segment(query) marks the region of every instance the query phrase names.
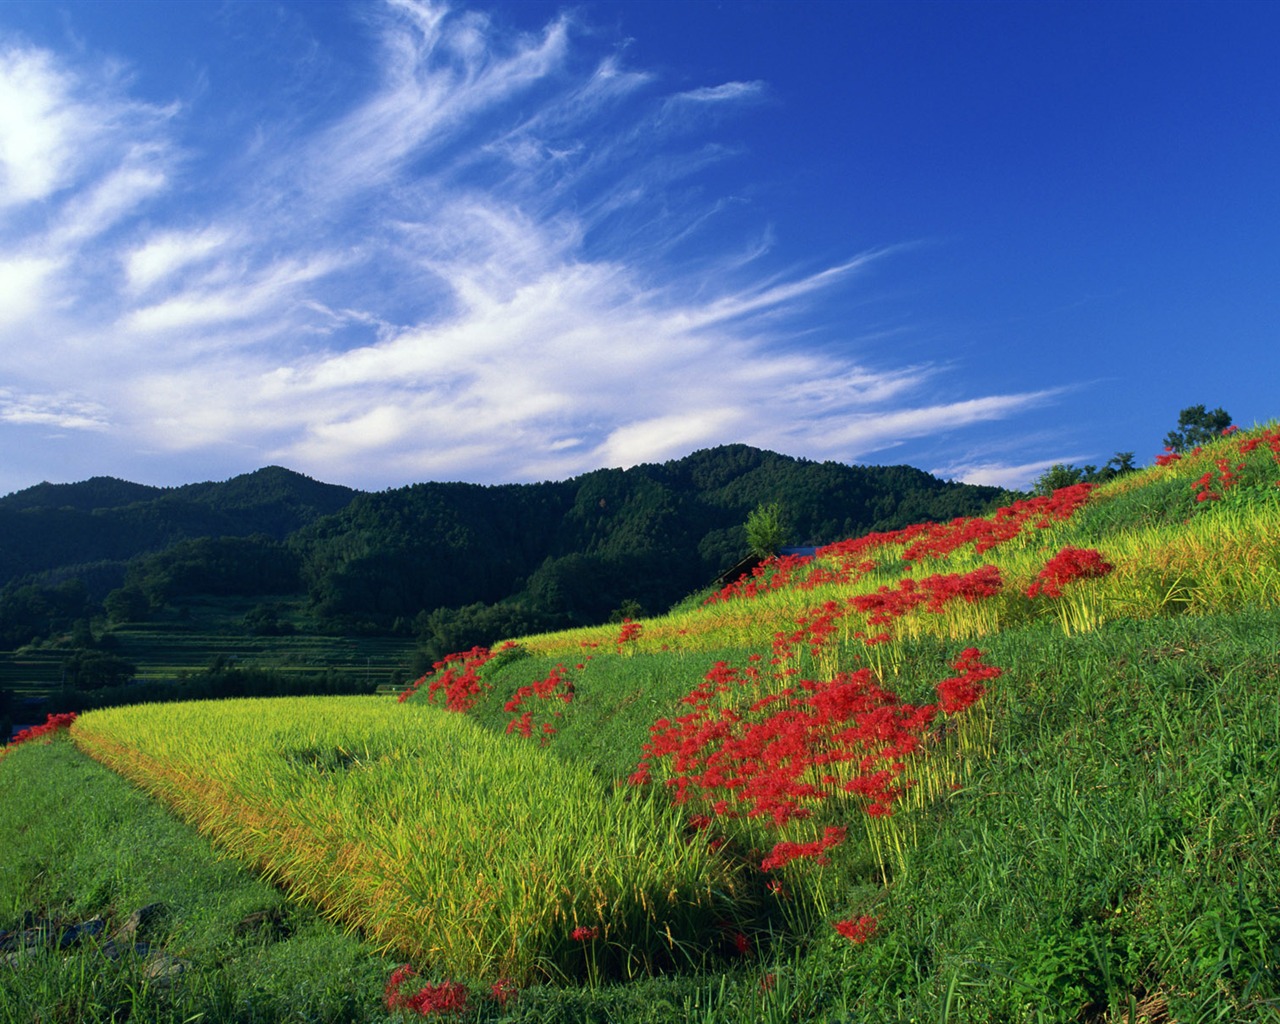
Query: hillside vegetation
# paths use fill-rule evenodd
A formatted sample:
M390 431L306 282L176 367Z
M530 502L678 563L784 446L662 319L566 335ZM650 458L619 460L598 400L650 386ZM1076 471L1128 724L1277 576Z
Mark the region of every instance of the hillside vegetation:
M660 611L713 579L748 552L743 522L765 500L785 506L791 542L824 542L855 533L987 511L1010 496L999 489L944 482L909 467L857 467L793 459L743 446L727 446L659 465L600 471L562 482L488 487L457 483L424 483L370 495L327 485L276 466L220 483L160 489L104 478L66 485L44 484L0 498L0 732L7 736L5 703L47 698L46 711L80 710L112 704L200 696L307 692L297 688L310 679L315 692L361 692L402 682L448 652L514 635ZM381 639L380 649L354 662L329 655L334 637L364 648ZM256 674L255 679L223 679L214 664Z
M1096 488L1084 483L1009 504L991 515L876 532L822 547L815 559L773 558L749 577L646 620L519 637L455 654L394 698L339 698L144 706L86 713L71 728L77 747L144 788L248 866L405 963L347 1012L353 1020L440 1014L481 1021L1261 1021L1280 1015L1280 428L1234 434ZM131 987L129 1019L191 1019L218 997L242 1009L215 1019L298 1019L247 1012L221 981L219 956L175 931L167 949L202 961L186 988ZM16 916L33 898L112 915L123 879L86 894L68 874L20 857L21 870L5 872L0 914ZM7 994L53 990L45 959L20 962L1 1008L56 1019L46 1002ZM20 779L62 747L21 744L0 763L0 778Z

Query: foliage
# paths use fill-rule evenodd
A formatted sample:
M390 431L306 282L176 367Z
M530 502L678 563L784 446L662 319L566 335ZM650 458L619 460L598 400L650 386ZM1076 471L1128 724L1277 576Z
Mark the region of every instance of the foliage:
M1177 428L1166 435L1164 442L1167 450L1178 453L1184 453L1219 437L1232 426L1231 416L1226 410L1220 407L1208 412L1204 404L1184 408L1179 414Z
M133 678L138 666L115 654L91 649L78 649L64 663L64 686L75 689L86 690L119 687Z
M1080 467L1070 464L1057 463L1052 466L1033 483L1033 494L1047 496L1059 489L1071 486L1078 483L1104 483L1119 476L1136 471L1135 452L1117 452L1101 469L1091 464Z
M329 823L328 859L301 872L310 880L388 870L339 912L349 921L414 878L436 877L454 858L423 856L438 841L485 851L457 880L478 915L528 863L574 864L572 856L531 858L524 847L550 817L576 836L581 830L562 805L544 799L528 826L509 821L503 845L490 845L489 799L519 807L553 765L590 780L567 801L586 812L599 801L641 803L647 815L673 793L679 832L636 842L641 858L604 858L620 876L669 850L704 855L735 879L720 920L702 920L677 947L653 930L606 935L610 914L563 920L557 948L531 986L446 968L437 951L415 953L364 991L397 1014L456 1008L475 1021L894 1021L1267 1020L1280 1002L1280 868L1275 841L1280 812L1280 549L1280 427L1236 433L1097 486L1082 482L978 516L878 530L821 547L814 559L771 560L760 575L662 616L538 635L445 657L402 705L388 700L345 720L290 705L209 726L227 705L204 709L201 764L174 772L215 772L231 779L190 813L222 816L230 833L269 847L291 814ZM361 852L364 835L393 836L415 813L370 811L360 792L393 801L424 786L446 816L377 856ZM163 742L181 720L154 709L155 723L136 738L123 726L106 738L122 749ZM442 949L471 933L478 957L494 952L487 924L434 942ZM420 762L404 754L438 731L450 743ZM632 970L682 964L685 970L614 985ZM384 709L401 716L391 746L379 745ZM490 758L477 736L531 759ZM433 898L431 916L459 920L448 897ZM341 904L342 879L310 898ZM296 747L277 741L301 730L308 738ZM597 488L585 510L615 496ZM266 755L288 763L266 771Z
M786 530L781 507L777 502L762 503L755 507L748 516L745 526L748 547L753 554L760 558L767 558L778 554L786 539Z
M14 648L71 628L74 622L87 614L88 605L85 587L77 580L69 580L55 586L44 586L34 583L10 583L0 590L0 648Z
M251 596L294 593L300 589L300 562L295 552L269 537L257 533L249 537L198 538L179 542L161 553L133 560L126 575L126 589L136 590L146 596L152 608L159 608L194 595Z

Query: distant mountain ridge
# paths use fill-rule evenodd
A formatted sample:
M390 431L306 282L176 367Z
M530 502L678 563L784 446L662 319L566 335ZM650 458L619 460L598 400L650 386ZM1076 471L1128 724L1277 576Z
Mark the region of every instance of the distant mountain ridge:
M0 498L0 593L24 580L46 587L80 579L92 603L125 584L147 595L153 607L189 600L202 593L245 596L295 594L329 630L361 632L421 632L432 615L434 633L466 642L493 632L600 621L624 607L657 612L704 586L746 554L745 518L759 504L777 502L785 512L790 543L817 544L920 522L980 514L1010 500L1007 490L944 481L909 466L872 467L799 459L743 445L725 445L659 464L592 471L564 481L495 485L432 481L374 493L319 482L276 465L226 480L159 489L106 477L59 485L46 483ZM463 630L450 611L465 610Z
M100 476L76 483L56 484L45 482L0 497L0 510L50 509L69 508L89 512L120 507L167 497L173 497L234 507L252 507L278 500L293 504L304 504L335 511L360 492L345 486L321 483L303 474L278 466L268 466L250 473L238 475L222 482L209 481L169 487L140 484L113 477Z
M100 562L123 562L143 553L160 550L180 541L202 537L264 535L280 540L313 520L337 512L361 492L340 485L324 484L283 467L271 466L224 481L197 483L167 488L138 484L109 477L95 477L79 483L61 484L42 483L0 498L0 584L14 577Z

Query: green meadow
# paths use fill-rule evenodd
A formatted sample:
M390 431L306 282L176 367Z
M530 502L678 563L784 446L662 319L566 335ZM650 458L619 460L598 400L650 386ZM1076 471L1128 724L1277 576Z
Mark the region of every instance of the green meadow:
M397 696L283 698L139 705L88 712L59 735L19 744L0 755L0 926L19 938L0 964L0 1021L495 1021L1164 1022L1280 1020L1280 431L1274 425L1235 434L1146 470L1021 501L989 516L870 535L820 549L815 559L770 559L750 579L635 622L522 637L452 656ZM102 918L102 931L67 949L22 947L23 916L66 923ZM125 950L112 937L135 908L163 907L147 941Z

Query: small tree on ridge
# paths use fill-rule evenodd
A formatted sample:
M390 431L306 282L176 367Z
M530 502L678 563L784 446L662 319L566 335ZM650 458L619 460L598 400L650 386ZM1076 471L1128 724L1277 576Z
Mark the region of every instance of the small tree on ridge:
M1231 426L1232 420L1230 414L1220 407L1208 412L1204 404L1184 408L1180 413L1178 420L1178 429L1169 432L1164 439L1165 446L1175 452L1182 453L1221 436L1226 429Z

